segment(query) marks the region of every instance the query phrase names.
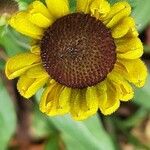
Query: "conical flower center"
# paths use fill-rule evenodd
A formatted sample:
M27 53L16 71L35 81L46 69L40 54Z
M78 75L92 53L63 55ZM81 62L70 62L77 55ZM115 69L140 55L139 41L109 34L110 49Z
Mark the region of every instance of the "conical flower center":
M93 17L88 14L77 13L73 13L63 17L55 21L52 26L47 29L41 41L41 56L43 65L50 76L54 79L61 84L65 85L72 88L83 88L94 85L104 80L109 72L112 70L116 61L116 53L115 51L116 47L110 31L101 21Z

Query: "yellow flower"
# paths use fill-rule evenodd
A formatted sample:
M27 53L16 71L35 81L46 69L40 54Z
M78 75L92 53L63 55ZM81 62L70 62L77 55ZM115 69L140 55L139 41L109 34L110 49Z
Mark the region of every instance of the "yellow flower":
M34 39L33 40L30 52L20 54L9 59L6 65L6 74L9 79L19 77L17 88L21 95L27 98L29 98L35 94L37 90L44 86L45 88L40 103L40 110L50 116L70 113L75 120L82 120L96 113L98 109L105 115L111 114L117 110L120 104L120 101L127 101L133 98L134 94L132 86L129 84L133 84L138 87L142 87L145 83L147 75L147 70L145 65L140 58L143 53L143 45L138 37L138 33L133 18L130 16L131 12L131 6L126 2L119 2L111 6L106 0L77 0L77 7L76 12L70 12L69 7L68 0L45 0L45 5L41 2L37 0L30 4L27 10L16 13L9 21L10 25L19 32Z

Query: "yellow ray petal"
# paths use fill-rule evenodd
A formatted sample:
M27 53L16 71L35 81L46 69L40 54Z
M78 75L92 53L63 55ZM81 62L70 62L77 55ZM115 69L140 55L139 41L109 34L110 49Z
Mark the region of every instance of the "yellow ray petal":
M129 16L131 13L131 8L129 4L127 2L123 1L121 2L115 3L111 8L110 12L109 13L105 19L104 23L105 23L108 28L112 28L114 26L121 20L125 17Z
M50 91L48 96L47 99L47 105L46 114L50 116L61 115L66 114L68 111L69 110L65 108L67 107L61 107L59 104L60 100L59 102L59 97L64 88L63 86L56 83L56 86L53 87L51 91Z
M88 13L90 12L90 6L93 0L77 0L77 12L81 12Z
M46 3L50 13L53 17L59 18L65 15L69 14L69 4L68 0L45 0Z
M49 27L54 21L54 19L53 19L45 5L41 2L39 1L34 1L34 2L30 4L27 11L28 11L28 17L30 21L31 22L36 25L40 27L45 28Z
M30 69L24 74L20 77L18 81L17 88L19 92L23 97L28 98L32 97L39 89L45 85L48 80L49 77L42 68L42 66L37 66L35 67L34 67Z
M113 86L107 81L106 83L107 89L106 91L102 91L102 90L99 91L99 95L103 94L102 95L100 100L101 102L99 104L99 108L104 115L109 115L116 111L119 107L120 106L120 102L118 97L117 92L114 86Z
M117 40L116 40L117 52L118 52L117 55L118 58L129 59L136 59L142 56L143 52L143 45L141 41L138 37L133 37L135 38L124 38Z
M108 1L104 0L93 0L93 1L90 6L90 8L92 15L93 15L98 19L102 19L107 16L110 10L110 3L109 5Z
M139 36L139 34L136 26L134 26L130 28L125 36L126 37L128 38L135 37Z
M99 96L98 98L97 90L95 86L91 87L88 87L86 93L86 102L88 109L89 114L93 115L94 114L97 112L98 108Z
M99 98L97 94L96 88L94 87L88 87L87 90L73 90L72 92L70 106L71 104L71 110L70 110L72 115L75 120L81 120L85 119L90 116L96 113L98 109L98 104Z
M65 87L64 88L61 93L59 97L59 104L60 108L65 110L66 113L69 112L70 108L70 102L71 92L71 88Z
M99 106L102 106L106 103L107 99L107 88L106 81L105 81L101 82L101 83L96 85L97 90L97 94L99 98Z
M42 35L43 35L43 31L42 28L40 28L37 26L31 23L28 18L28 13L26 11L22 11L20 12L19 12L12 16L10 20L9 19L9 23L14 29L23 34L33 38L36 39L41 39Z
M33 13L37 13L38 12L44 15L45 17L50 18L52 17L49 12L49 11L45 5L41 2L39 0L35 0L35 1L31 3L28 7L28 11L31 11Z
M20 54L13 57L8 60L6 64L5 71L6 76L10 79L13 79L21 75L30 68L34 66L39 64L40 62L41 61L39 56L31 53L22 53L24 54Z
M52 83L54 84L50 84L43 93L40 104L40 110L48 115L53 116L58 115L62 115L68 113L70 108L70 102L69 104L70 98L70 94L71 92L69 88L66 88L61 85L57 83Z
M140 87L144 86L145 82L146 82L147 74L147 69L144 63L144 62L139 59L131 60L127 60L119 59L116 65L115 66L114 70L124 77L130 82L134 84L135 86Z
M39 27L44 28L48 28L53 22L54 21L47 18L40 13L30 13L28 14L29 20L29 21L38 26Z
M108 76L108 78L112 84L116 87L116 91L118 95L118 98L122 101L127 101L132 99L134 95L133 89L132 88L130 84L121 76L117 73L113 71L114 72L111 72Z
M73 91L72 89L71 98L70 104L71 106L70 110L72 117L76 120L83 120L87 118L89 115L90 117L89 110L88 112L89 108L88 109L86 101L86 97L85 93L86 95L86 90L78 90L74 89Z
M120 38L124 36L128 33L130 33L130 36L134 36L137 37L138 35L137 29L136 31L135 28L136 30L135 26L136 26L133 18L129 17L124 18L122 21L120 21L118 25L115 26L112 30L112 34L113 38ZM129 35L128 36L129 38Z
M33 54L41 55L40 54L40 52L41 50L39 45L33 45L30 50Z
M41 111L41 112L46 113L47 109L47 102L51 100L48 100L48 96L49 94L55 86L55 82L54 84L50 84L44 91L41 98L40 102L39 107Z
M50 78L50 77L46 71L43 67L41 63L40 65L36 65L38 66L33 67L26 72L26 76L30 78L39 78L44 76L45 78L46 76Z

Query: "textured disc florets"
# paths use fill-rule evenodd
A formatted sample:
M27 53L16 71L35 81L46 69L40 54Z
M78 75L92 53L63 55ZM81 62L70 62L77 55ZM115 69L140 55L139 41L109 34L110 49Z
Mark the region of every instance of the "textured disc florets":
M115 51L116 47L110 31L101 21L93 17L88 14L77 13L73 13L63 17L55 21L45 32L43 37L41 41L41 56L44 68L45 68L49 75L59 83L67 86L73 88L83 88L94 85L102 81L106 78L108 73L112 70L116 61L116 53Z

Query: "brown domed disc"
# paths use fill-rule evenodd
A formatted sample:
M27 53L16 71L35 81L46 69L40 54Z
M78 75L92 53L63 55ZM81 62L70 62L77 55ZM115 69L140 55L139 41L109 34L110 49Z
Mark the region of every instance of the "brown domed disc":
M44 68L45 68L49 75L59 83L67 86L73 88L83 88L94 85L102 81L106 78L108 73L112 70L116 61L116 47L114 43L114 39L112 38L110 30L99 20L93 17L88 14L77 13L73 13L63 17L55 21L45 32L43 37L41 41L41 56Z

